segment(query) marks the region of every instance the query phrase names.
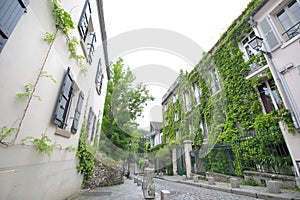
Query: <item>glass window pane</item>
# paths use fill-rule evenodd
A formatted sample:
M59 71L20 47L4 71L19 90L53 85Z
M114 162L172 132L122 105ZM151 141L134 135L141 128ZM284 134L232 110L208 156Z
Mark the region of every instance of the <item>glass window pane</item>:
M297 21L298 23L300 20L300 6L298 2L297 1L293 1L289 6L289 8L291 12Z

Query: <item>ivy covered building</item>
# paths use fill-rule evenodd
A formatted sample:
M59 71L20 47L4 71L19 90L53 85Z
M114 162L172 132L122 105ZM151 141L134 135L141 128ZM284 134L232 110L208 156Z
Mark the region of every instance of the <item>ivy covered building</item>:
M198 173L213 172L232 175L242 175L247 171L261 172L299 176L300 148L299 120L300 94L298 87L300 83L299 73L300 59L297 54L300 50L299 42L300 38L299 30L300 2L295 0L253 0L235 21L231 25L209 52L205 53L200 61L191 72L187 73L182 72L163 98L163 143L173 148L173 156L178 160L173 165L174 172L181 174L186 170L184 164L180 164L184 153L180 153L184 141L191 140L193 149L190 153L192 165L192 172ZM261 47L253 46L255 42L261 43L265 43Z
M1 93L0 108L1 115L0 122L0 199L65 199L80 190L82 183L92 176L93 158L92 148L98 144L107 82L109 78L108 59L106 47L106 36L102 5L102 0L78 0L74 1L60 0L31 1L26 0L0 0L0 89Z

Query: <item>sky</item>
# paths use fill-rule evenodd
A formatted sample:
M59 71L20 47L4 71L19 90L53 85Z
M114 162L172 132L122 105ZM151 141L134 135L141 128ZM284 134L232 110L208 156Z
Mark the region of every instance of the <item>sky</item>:
M112 62L121 56L124 61L125 66L129 66L137 78L136 82L143 82L147 87L155 98L153 102L148 103L144 110L143 117L137 121L142 129L149 130L149 125L150 121L162 121L161 105L163 96L176 78L181 68L184 71L190 71L201 58L202 51L209 51L229 26L233 20L237 18L246 7L250 0L210 0L206 1L202 0L129 0L103 0L104 14L106 30L108 42L108 49L109 57Z

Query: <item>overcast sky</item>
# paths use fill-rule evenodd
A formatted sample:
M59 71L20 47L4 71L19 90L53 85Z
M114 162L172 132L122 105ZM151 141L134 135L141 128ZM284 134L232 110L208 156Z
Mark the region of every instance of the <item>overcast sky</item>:
M148 129L149 121L161 121L161 105L162 97L175 79L180 69L187 71L191 70L201 57L199 52L199 58L189 58L173 46L173 47L168 46L167 49L163 47L149 48L144 48L140 43L131 47L130 45L142 38L146 39L153 33L145 32L141 34L134 30L152 28L156 30L169 30L170 32L157 40L160 42L176 40L172 43L176 43L183 48L186 54L190 52L192 54L196 48L191 42L195 43L205 51L210 50L234 19L236 19L246 7L250 0L167 0L103 0L105 22L108 41L108 50L112 61L118 57L122 57L126 66L130 66L133 71L136 72L137 79L144 82L156 100L147 106L144 113L144 118L139 120L140 127L144 129ZM184 44L189 44L191 48L188 51ZM181 36L185 37L182 41ZM130 46L127 48L123 46Z

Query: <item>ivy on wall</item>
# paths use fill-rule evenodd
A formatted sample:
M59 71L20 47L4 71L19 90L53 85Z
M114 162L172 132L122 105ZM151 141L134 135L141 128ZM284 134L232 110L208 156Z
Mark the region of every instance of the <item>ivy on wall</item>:
M245 132L254 133L258 131L275 130L279 130L279 121L285 121L289 128L290 133L294 130L293 125L288 109L284 109L266 114L261 113L263 109L259 99L259 95L256 88L259 84L260 78L245 79L250 70L249 64L254 63L261 66L267 64L263 54L259 53L247 61L244 60L243 53L238 46L238 42L251 30L251 25L245 20L249 15L263 0L254 0L249 3L247 8L242 14L239 19L235 20L225 33L221 37L217 43L211 51L203 55L201 60L190 73L185 73L181 72L179 76L180 80L179 86L175 89L174 93L181 97L173 104L170 97L167 101L168 108L163 114L163 119L168 119L168 123L163 125L163 132L165 144L167 136L172 143L176 136L176 131L180 131L180 138L178 142L187 139L191 139L196 148L200 148L203 141L203 134L199 126L200 122L207 125L209 130L208 138L208 142L212 144L216 143L222 145L229 144L233 145L234 162L232 167L234 168L236 174L241 175L244 168L245 162L251 160L255 153L256 159L268 161L268 156L262 153L264 146L255 145L256 150L251 152L251 148L253 148L253 143L247 143L236 145L234 144L241 139L240 135ZM225 173L224 168L231 168L222 162L227 158L218 151L212 151L206 156L211 163L207 163L208 169L206 169ZM213 81L210 72L212 67L216 67L220 79L221 89L216 93L212 94L211 86ZM184 107L185 103L184 92L188 92L190 96L192 110L186 112ZM196 83L200 86L201 92L200 104L196 105L195 92L194 84ZM174 112L180 113L180 120L174 121ZM272 142L275 136L269 134L267 139ZM284 142L281 132L277 142ZM189 127L192 123L194 133L190 134ZM272 79L268 70L265 71L269 78ZM218 159L211 159L218 157Z

